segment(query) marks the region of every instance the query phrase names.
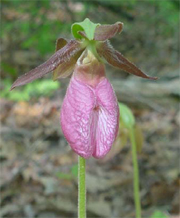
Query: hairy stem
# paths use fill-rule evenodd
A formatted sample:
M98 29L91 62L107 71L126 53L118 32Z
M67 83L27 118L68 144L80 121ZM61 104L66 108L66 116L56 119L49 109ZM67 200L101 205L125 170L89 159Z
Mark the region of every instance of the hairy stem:
M86 160L80 156L78 158L78 218L86 218L86 183L85 179L86 169Z
M136 218L141 218L141 204L140 200L139 183L139 172L138 165L137 154L136 143L134 133L134 129L132 128L130 128L130 138L132 146L132 156L133 164L134 180L133 178L134 186L134 197L136 212Z

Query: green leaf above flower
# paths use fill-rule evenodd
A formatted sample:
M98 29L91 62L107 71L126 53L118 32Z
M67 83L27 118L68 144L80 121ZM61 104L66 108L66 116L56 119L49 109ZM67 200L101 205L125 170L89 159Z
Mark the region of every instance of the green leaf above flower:
M84 31L86 35L89 40L93 40L94 38L95 31L96 27L100 25L101 24L96 23L98 24L96 24L92 22L87 18L82 22L74 23L71 28L72 33L75 38L77 39L81 39L84 37L80 34L79 33L80 31Z

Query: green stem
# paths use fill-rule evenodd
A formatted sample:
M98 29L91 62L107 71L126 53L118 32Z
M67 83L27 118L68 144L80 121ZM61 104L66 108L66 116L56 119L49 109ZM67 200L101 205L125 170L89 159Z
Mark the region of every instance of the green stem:
M132 146L132 155L133 165L134 177L133 182L134 180L134 197L136 212L136 218L141 218L141 204L140 200L139 183L139 172L138 165L136 144L134 133L134 131L133 127L131 128L130 129L130 138Z
M86 160L80 156L78 158L78 218L86 218L86 183L85 178L86 180L85 176L86 172L85 173L86 169Z

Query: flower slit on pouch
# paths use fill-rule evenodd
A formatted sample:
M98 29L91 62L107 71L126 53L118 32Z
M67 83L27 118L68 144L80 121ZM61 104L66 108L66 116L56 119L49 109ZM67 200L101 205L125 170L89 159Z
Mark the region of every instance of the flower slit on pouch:
M53 79L55 80L67 77L72 74L70 82L61 108L60 119L62 130L66 139L73 150L79 155L85 158L89 158L92 156L96 158L103 158L110 150L118 132L119 124L119 109L116 96L112 86L106 77L105 67L105 63L108 63L113 66L140 77L154 80L158 78L154 77L150 77L144 73L110 45L109 39L122 31L123 25L120 21L112 25L106 25L94 24L87 18L82 22L72 24L72 33L75 39L69 41L63 38L58 38L56 46L56 52L44 63L20 77L14 82L11 89L14 89L15 87L24 85L53 71Z

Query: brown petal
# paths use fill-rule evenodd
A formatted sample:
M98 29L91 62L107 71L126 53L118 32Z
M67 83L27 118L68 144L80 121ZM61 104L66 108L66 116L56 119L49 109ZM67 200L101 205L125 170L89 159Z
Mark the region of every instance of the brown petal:
M61 64L54 70L53 75L53 80L56 80L61 78L65 78L69 76L72 72L74 69L76 63L78 59L82 52L83 51L79 51L79 52L70 58L71 59L67 61L62 63L63 64Z
M55 51L57 51L64 47L68 42L66 39L62 38L58 38L56 42L56 47Z
M104 42L98 45L100 46L97 47L97 51L100 56L104 58L107 62L115 67L122 69L127 72L143 78L152 79L150 80L155 80L158 78L156 77L151 77L147 75L144 73L132 63L128 60L119 52L114 49L109 43L110 42Z
M103 41L107 40L115 36L116 34L121 32L123 28L123 23L119 22L114 23L116 24L108 25L101 25L96 27L95 33L94 40Z
M18 86L21 86L25 84L29 83L34 80L40 78L50 72L57 68L57 66L65 61L70 60L68 59L79 51L82 50L82 46L81 43L75 40L70 40L72 41L69 41L67 45L66 45L61 49L59 50L45 62L34 69L23 75L16 80L13 84L11 88L11 90Z

